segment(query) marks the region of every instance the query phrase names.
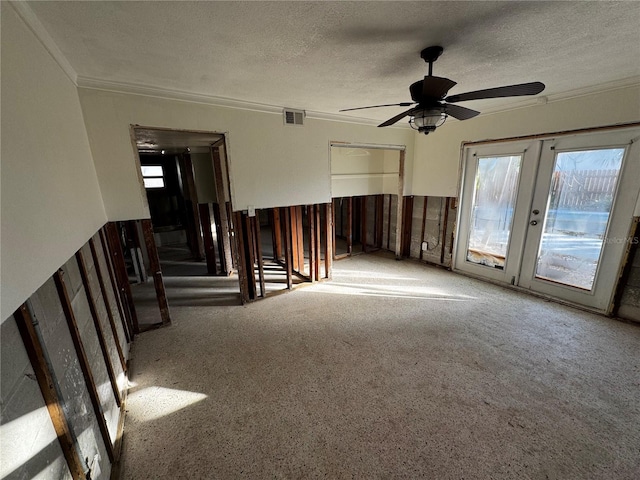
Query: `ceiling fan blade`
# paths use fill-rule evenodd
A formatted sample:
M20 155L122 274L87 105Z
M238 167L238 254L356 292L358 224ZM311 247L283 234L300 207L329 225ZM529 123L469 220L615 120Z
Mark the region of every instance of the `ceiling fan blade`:
M409 114L414 111L414 108L411 108L393 117L379 125L377 126L380 127L384 127L389 126L394 124Z
M459 120L464 120L472 118L480 114L480 112L464 107L457 105L449 104L445 104L445 113Z
M540 82L531 82L527 83L498 87L475 91L450 96L443 99L447 102L452 102L452 103L471 100L485 99L505 97L535 95L543 91L546 86Z
M401 102L403 103L391 104L386 104L370 106L345 109L339 110L341 112L357 110L365 109L382 107L397 106L410 106L415 104L417 102Z
M457 84L456 82L446 78L433 76L425 76L423 81L422 98L431 98L442 99L452 87Z

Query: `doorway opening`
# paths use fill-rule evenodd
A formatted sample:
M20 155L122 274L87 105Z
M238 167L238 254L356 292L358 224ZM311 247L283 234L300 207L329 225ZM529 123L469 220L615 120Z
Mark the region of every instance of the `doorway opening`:
M404 188L404 146L360 145L340 143L331 143L331 173L334 255L337 260L355 255L383 250L393 251L398 259L402 256L403 247L402 243L403 213L407 199L403 196Z
M197 132L132 126L132 132L140 163L140 171L149 206L152 229L152 245L142 245L136 234L136 221L124 222L125 257L131 282L135 284L133 294L141 305L153 303L153 287L147 283L143 272L151 270L149 249L157 251L163 284L170 303L176 305L236 305L242 303L239 281L231 276L235 269L233 227L225 138L223 134L211 132ZM147 323L153 324L154 315L150 313ZM140 323L145 324L145 315L140 315Z

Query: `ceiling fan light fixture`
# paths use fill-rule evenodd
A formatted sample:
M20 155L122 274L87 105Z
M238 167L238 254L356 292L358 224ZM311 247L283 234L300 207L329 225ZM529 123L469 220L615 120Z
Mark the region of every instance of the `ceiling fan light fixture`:
M414 111L409 120L411 128L427 135L445 122L447 118L447 114L439 107L426 108Z

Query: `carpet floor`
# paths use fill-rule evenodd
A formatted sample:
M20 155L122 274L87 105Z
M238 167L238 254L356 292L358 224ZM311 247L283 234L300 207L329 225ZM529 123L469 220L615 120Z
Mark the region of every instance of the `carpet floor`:
M333 281L320 283L244 306L172 306L173 326L141 334L133 344L131 386L127 401L121 479L337 478L520 479L640 479L640 327L585 312L438 269L367 254L335 263Z

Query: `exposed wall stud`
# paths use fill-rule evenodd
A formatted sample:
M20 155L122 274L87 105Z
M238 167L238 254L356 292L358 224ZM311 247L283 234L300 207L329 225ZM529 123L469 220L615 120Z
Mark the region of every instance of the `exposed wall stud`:
M56 435L72 477L77 480L87 478L85 471L89 470L84 463L77 441L66 416L61 393L58 386L59 385L50 363L46 349L41 337L37 320L32 316L27 304L23 304L14 314L17 325L49 413Z
M444 219L442 231L442 242L440 259L440 263L444 265L445 247L447 235L448 220L449 212L450 199L448 196L446 199L445 206Z
M216 253L211 226L210 203L200 203L198 204L200 223L201 221L201 228L203 236L204 251L207 267L207 273L211 275L217 274Z
M96 385L78 328L76 319L66 287L64 282L62 270L58 270L53 276L64 313L79 362L95 415L110 462L114 462L114 452L104 414L97 390Z
M99 232L100 240L107 266L110 282L116 303L120 319L127 343L131 342L133 335L124 312L125 307L123 306L121 293L117 285L117 281L112 260L113 255L108 246L104 232L104 227Z
M105 225L107 237L112 255L114 270L116 275L116 279L123 299L123 306L126 306L125 310L126 316L129 322L129 327L132 332L131 338L140 332L138 321L130 285L128 279L122 246L117 226L115 222L110 222Z
M141 220L143 234L151 271L153 276L157 299L161 317L161 321L163 325L167 325L171 323L169 308L161 270L160 262L154 236L152 221L148 219Z
M259 280L261 297L266 297L266 291L264 271L263 261L261 240L260 219L259 215L256 212L256 216L252 218L254 226L255 241L256 259L255 259L258 265Z
M97 335L98 341L109 379L118 408L122 406L122 402L121 394L117 382L116 375L110 357L109 352L104 333L101 326L99 314L97 308L93 294L91 290L86 264L81 250L76 251L76 258L89 307L95 330Z
M225 190L224 178L221 160L220 147L212 147L212 157L218 202L219 207L217 211L219 213L221 233L218 238L218 242L222 242L223 255L221 255L222 270L227 276L231 275L233 268L232 252L231 248L229 220Z
M308 208L309 230L309 276L312 282L314 282L317 280L316 273L316 234L315 211L315 206L311 204Z
M421 234L421 241L419 251L419 257L422 261L424 254L423 250L422 245L425 241L426 220L428 200L428 196L425 196L424 198L422 215Z
M333 231L333 202L325 203L325 278L330 279L332 276L332 262L334 254L333 240L334 236Z
M396 236L395 249L396 259L400 259L402 255L401 248L403 221L403 213L404 181L405 150L401 150L399 153L399 165L398 188L398 196L396 220Z
M113 338L115 342L118 355L122 369L125 373L127 371L127 367L119 336L109 301L106 288L104 281L94 240L89 238L89 244L100 289L107 313L107 315ZM106 258L106 251L102 253Z
M200 230L201 223L198 206L197 192L195 184L193 164L190 153L183 153L180 157L180 170L182 178L183 191L185 202L187 206L187 232L192 253L196 261L201 261L204 255L204 248L203 239Z
M281 211L284 213L283 225L284 223L284 253L286 273L287 289L291 290L293 286L292 281L293 262L292 239L291 216L291 208L285 208Z
M387 222L387 236L386 249L389 250L390 248L390 242L391 224L392 202L392 198L391 194L388 195L389 201L388 211Z

